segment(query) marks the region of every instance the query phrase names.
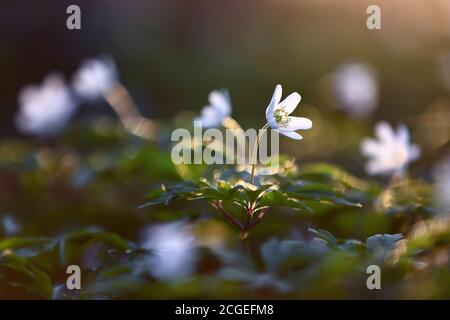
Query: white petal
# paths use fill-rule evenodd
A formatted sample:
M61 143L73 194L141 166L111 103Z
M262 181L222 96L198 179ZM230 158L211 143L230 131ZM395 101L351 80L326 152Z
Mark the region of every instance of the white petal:
M73 77L72 84L74 91L81 97L87 99L96 99L108 93L117 83L118 76L115 65L112 59L107 57L101 58L93 58L83 61L80 68L77 71Z
M289 117L290 121L287 129L291 131L302 130L304 130L312 128L312 122L310 119L302 117Z
M409 148L409 159L411 160L415 160L419 158L421 154L421 148L417 145L411 145Z
M383 146L377 141L373 139L369 138L365 138L361 143L361 153L366 156L376 156L383 152Z
M388 169L382 162L378 161L375 159L374 159L367 162L365 167L366 171L369 175L377 175L383 173L389 172L392 171Z
M63 77L59 74L54 73L47 76L43 81L41 85L37 86L26 87L19 95L19 99L20 107L19 114L16 118L16 124L21 131L28 134L34 134L40 136L49 136L56 133L62 129L69 120L77 107L77 103L65 83Z
M301 135L296 132L293 131L279 130L280 133L292 139L298 140L302 140L304 138Z
M384 121L377 123L376 128L375 126L375 131L377 138L384 142L388 143L392 143L394 139L394 133L393 129L390 124Z
M269 116L270 117L266 118L267 122L268 123L270 128L274 129L278 129L279 127L279 126L276 120L273 115L269 115Z
M282 93L282 86L279 84L277 84L274 91L272 98L267 108L266 109L266 119L268 120L270 115L272 115L274 110L275 106L278 105L281 99Z
M220 110L211 106L207 106L202 109L200 117L194 119L194 121L201 121L204 128L219 127L223 121L223 120L225 116Z
M228 93L225 89L220 91L216 90L217 91L212 91L209 95L208 99L210 104L214 107L219 109L223 113L227 115L231 115L231 104Z
M20 104L27 104L34 99L35 96L39 94L39 88L34 85L28 85L22 89L21 90L19 94L19 98L18 99Z
M410 137L408 129L404 124L400 124L397 129L397 139L399 142L400 143L404 145L408 145L410 140Z
M293 93L292 93L276 106L276 108L281 107L283 107L288 114L291 114L295 109L301 100L301 97L299 93L295 92Z

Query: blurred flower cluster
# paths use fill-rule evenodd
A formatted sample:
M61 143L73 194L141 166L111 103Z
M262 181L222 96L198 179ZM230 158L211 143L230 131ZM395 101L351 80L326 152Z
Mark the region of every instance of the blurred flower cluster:
M104 97L115 86L117 77L115 66L111 59L89 59L83 62L79 70L75 73L72 86L66 84L63 76L58 73L49 74L40 86L33 85L29 85L22 89L18 98L20 107L17 115L16 122L18 128L25 133L46 137L54 135L64 129L79 105L81 99L93 99Z
M71 91L65 84L62 76L58 74L51 74L44 79L43 83L40 87L31 85L24 88L19 95L20 110L16 119L16 123L19 129L26 133L44 136L52 135L64 129L77 107L77 103Z

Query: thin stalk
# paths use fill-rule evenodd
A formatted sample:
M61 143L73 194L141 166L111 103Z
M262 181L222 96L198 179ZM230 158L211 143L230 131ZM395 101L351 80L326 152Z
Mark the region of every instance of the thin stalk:
M260 130L258 134L256 143L255 144L253 150L252 159L252 166L250 179L250 183L253 184L254 180L254 173L255 167L257 160L257 153L259 146L259 142L262 135L267 129L270 126L266 123Z
M137 136L138 136L147 140L155 140L157 129L157 124L152 120L141 115L127 89L118 82L105 96L105 98L119 118L126 130Z
M242 238L244 245L247 258L251 259L250 241L250 240L248 236L243 239Z
M388 184L385 189L380 193L375 201L375 207L379 210L384 210L392 206L394 199L393 193L395 189L399 188L403 185L408 181L406 176L400 173L396 172L391 176Z
M235 226L241 231L243 230L243 225L234 217L228 212L227 212L223 206L221 199L220 201L213 202L211 203L227 220Z
M237 121L233 118L229 116L224 119L222 124L224 128L232 130L232 131L234 135L236 131L241 130L242 130L242 128Z

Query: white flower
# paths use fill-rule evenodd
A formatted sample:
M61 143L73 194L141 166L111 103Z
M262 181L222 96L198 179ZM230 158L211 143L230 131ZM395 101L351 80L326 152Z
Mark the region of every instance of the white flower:
M116 85L118 76L114 62L110 59L106 58L92 58L84 61L81 66L75 74L72 83L74 90L80 97L88 99L96 99L101 97L108 93L108 91Z
M377 106L379 93L377 80L371 67L365 64L359 63L349 63L341 66L334 74L332 78L332 85L333 91L339 104L343 110L357 117L365 117L372 113Z
M174 222L154 226L147 230L145 234L145 238L142 245L145 249L150 250L150 256L146 262L149 272L156 278L164 280L173 280L185 278L191 275L194 270L197 259L196 240L190 230L189 226L183 222Z
M26 86L19 94L19 99L20 109L16 117L16 124L18 129L26 133L33 134L40 136L49 136L54 134L63 129L76 109L77 104L70 91L66 85L62 76L55 73L47 76L40 87L32 85Z
M286 136L293 139L300 140L304 137L294 131L309 129L312 127L312 120L302 117L297 117L289 116L296 108L302 97L296 92L292 93L282 101L280 102L282 95L282 88L280 84L277 84L270 103L266 110L266 117L268 125L273 129Z
M0 224L2 225L4 232L5 235L7 236L11 236L16 234L20 231L21 227L20 226L14 218L10 215L5 215L4 217L0 219Z
M438 207L442 209L447 213L450 213L450 156L449 156L443 160L437 165L433 171L433 174L435 182L435 200Z
M396 173L397 174L403 174L408 164L414 160L418 159L420 155L420 148L416 145L410 143L410 138L408 129L403 124L399 125L396 132L394 130L387 122L379 122L375 128L375 134L378 140L367 138L362 141L361 146L361 152L366 156L370 158L366 166L366 171L371 175Z
M231 115L232 108L230 98L228 92L225 90L215 90L210 93L208 97L209 104L203 108L201 112L201 116L194 119L194 123L201 122L201 126L205 128L212 128L221 126L224 120Z

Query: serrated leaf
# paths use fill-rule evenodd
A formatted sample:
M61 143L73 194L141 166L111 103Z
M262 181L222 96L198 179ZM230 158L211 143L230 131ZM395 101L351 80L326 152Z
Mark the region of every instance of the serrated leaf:
M312 213L314 211L310 207L303 202L295 198L291 197L287 194L278 190L272 190L263 195L258 203L258 207L266 206L270 207L279 206L279 207L292 208L304 212L308 213Z
M345 186L357 189L364 189L368 187L366 183L362 180L355 177L343 169L337 166L327 163L317 163L313 164L309 164L302 167L300 172L299 177L310 179L314 181L319 181L323 183L329 183L335 181L339 182Z
M352 201L344 194L336 190L332 186L316 183L306 183L302 182L304 183L293 185L294 186L287 185L283 186L290 196L300 199L307 200L313 200L329 204L338 205L357 207L363 206L358 202Z
M152 206L160 204L164 204L166 205L173 200L177 198L192 198L202 196L199 193L200 189L199 185L193 182L187 181L168 187L164 186L158 191L156 197L155 194L151 195L153 199L139 206L138 209L144 208L148 206Z

